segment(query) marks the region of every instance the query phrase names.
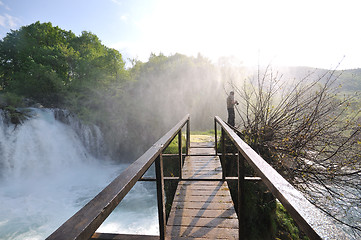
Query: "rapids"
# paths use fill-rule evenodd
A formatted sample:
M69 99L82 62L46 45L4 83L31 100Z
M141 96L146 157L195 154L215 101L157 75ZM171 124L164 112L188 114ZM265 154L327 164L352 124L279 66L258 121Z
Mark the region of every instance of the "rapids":
M74 117L67 117L60 122L55 116L59 114L59 110L49 109L31 109L32 117L20 125L16 126L6 121L4 113L0 111L0 239L44 239L49 235L97 194L121 172L128 166L115 162L105 156L101 136L99 129L82 124ZM144 182L136 185L108 219L103 224L97 231L101 232L120 233L158 234L158 227L155 184Z

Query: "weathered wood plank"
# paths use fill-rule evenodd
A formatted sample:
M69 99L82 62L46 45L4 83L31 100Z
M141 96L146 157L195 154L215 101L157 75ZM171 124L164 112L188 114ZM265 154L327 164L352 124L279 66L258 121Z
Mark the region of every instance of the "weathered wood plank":
M215 144L214 142L191 142L190 147L193 148L214 148Z
M190 148L190 155L215 155L215 149L213 148Z
M213 202L213 201L221 203L226 202L232 202L232 200L228 198L230 197L226 195L220 195L222 196L216 195L200 195L192 196L184 195L180 197L175 199L174 201L181 202Z
M193 217L175 216L176 217L169 218L168 221L170 225L175 226L197 227L201 227L222 228L229 228L238 229L238 221L234 219L230 219L220 216L214 217L216 218Z
M222 175L222 170L219 158L211 155L216 153L212 148L196 148L191 148L189 152L197 156L190 156L186 157L182 173L184 181L179 182L173 202L171 212L167 224L167 239L238 239L238 221L237 217L226 181L187 181L187 178L195 178L200 179L204 178L211 179L221 179Z
M197 227L177 226L173 226L167 235L167 239L183 239L181 238L188 239L194 238L213 239L238 239L238 229L229 228L207 227Z
M204 191L209 191L210 187L206 185L205 184L205 188L197 187L193 187L191 186L183 191L186 191L183 193L182 194L184 194L188 196L204 196ZM229 196L229 192L225 190L221 190L216 192L212 192L207 196ZM176 192L176 195L180 194L179 192Z
M223 210L228 209L228 206L225 206L225 205L230 202L222 202L218 203L212 202L205 202L207 203L201 202L180 202L174 201L174 204L176 204L175 208L178 209L202 209Z
M231 209L221 210L215 210L207 209L203 211L200 211L196 209L188 209L187 211L183 211L183 209L174 209L174 214L171 216L177 217L181 216L186 217L196 217L211 218L215 218L219 216L222 216L228 218L237 219L237 216L233 208L229 208Z
M181 184L184 186L189 186L187 185L196 186L207 186L211 187L218 184L218 182L215 183L215 182L198 181L193 181L195 182L189 181L185 181ZM222 189L229 190L228 188L221 188L222 191Z
M197 156L195 157L191 156L186 158L184 165L183 172L183 178L186 179L198 178L200 179L222 178L222 172L219 160L216 156L205 156L201 157ZM197 148L195 149L191 148L191 153L199 154L203 153L207 154L211 154L215 149L203 149Z

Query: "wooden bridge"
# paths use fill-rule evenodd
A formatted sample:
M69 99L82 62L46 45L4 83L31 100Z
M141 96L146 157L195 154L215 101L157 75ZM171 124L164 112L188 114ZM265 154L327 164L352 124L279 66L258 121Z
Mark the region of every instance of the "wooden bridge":
M245 226L242 215L243 197L243 182L249 180L262 180L275 197L280 201L307 236L311 239L348 239L342 231L336 227L326 215L305 199L303 195L293 187L255 152L225 123L219 117L215 117L215 142L199 143L191 143L189 114L187 115L147 151L124 171L92 200L55 231L46 239L243 239ZM95 232L136 183L141 180L156 181L157 185L158 214L159 224L159 236L152 236L124 234L100 233ZM179 170L178 177L163 177L163 152L175 137L178 137L178 158ZM232 142L237 153L232 155L237 158L237 169L238 177L228 177L221 163L225 164L227 154L225 144L226 137ZM166 222L164 195L164 181L177 181L178 183L168 221ZM237 200L238 212L236 213L227 182L231 180L238 182ZM245 159L259 177L244 177L244 163ZM154 162L157 178L143 178L144 174ZM220 154L218 150L217 133L219 128L221 129ZM182 143L182 131L185 127L185 143ZM185 146L185 153L182 152L182 146Z
M207 143L191 143L190 155L185 158L182 174L182 181L179 182L173 202L166 229L166 236L170 239L194 238L219 239L238 239L238 221L228 186L226 181L222 180L222 169L219 157L215 155L215 147Z

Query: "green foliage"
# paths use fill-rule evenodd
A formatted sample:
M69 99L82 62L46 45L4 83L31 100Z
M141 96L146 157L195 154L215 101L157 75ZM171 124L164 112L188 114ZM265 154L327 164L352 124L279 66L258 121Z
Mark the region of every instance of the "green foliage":
M97 36L88 32L82 32L82 35L72 41L72 46L77 54L73 71L74 79L71 83L71 86L76 90L85 86L98 87L106 89L110 87L112 83L117 83L126 80L124 65L121 54L116 50L108 48L101 44L101 43Z
M116 50L105 47L100 41L96 35L88 32L83 32L81 36L77 37L70 31L63 30L58 27L53 27L51 23L43 23L37 22L28 26L21 27L20 29L7 34L0 43L0 71L2 91L10 92L33 99L41 103L45 106L59 106L63 104L72 103L79 106L83 104L77 100L84 98L89 102L92 97L93 103L99 99L93 99L94 95L89 96L89 89L107 91L114 88L113 85L121 82L127 79L121 54ZM78 98L77 94L82 95L82 98Z
M0 43L0 67L1 83L3 90L13 92L20 95L36 99L43 103L46 101L53 103L57 101L64 88L65 83L67 79L67 39L75 37L71 32L67 32L51 25L51 23L47 23L41 24L38 22L21 28L8 34Z
M275 239L288 240L301 240L299 239L305 240L309 240L309 238L308 237L303 235L299 230L295 222L291 216L289 214L281 203L277 202L276 217L276 222L278 227L277 234L277 238Z
M18 108L20 108L24 106L24 102L22 97L17 95L9 92L7 93L0 94L0 109L4 110L7 118L11 123L16 124L16 125L21 123L31 116L29 114L27 109L23 109L19 110Z
M178 134L171 142L163 152L163 153L168 154L177 154L179 153L178 148ZM185 153L185 144L186 140L184 135L182 135L182 153Z
M7 92L8 93L1 94L0 97L0 108L3 108L7 106L18 107L23 107L23 98L15 93Z
M177 154L178 152L178 139L177 137L172 140L172 141L164 151L163 153L168 154Z
M244 230L246 230L246 234L249 238L247 239L273 239L274 233L272 224L275 212L275 200L273 196L265 187L265 186L259 183L245 182L245 193L244 214L243 216L245 219L246 226L249 226Z

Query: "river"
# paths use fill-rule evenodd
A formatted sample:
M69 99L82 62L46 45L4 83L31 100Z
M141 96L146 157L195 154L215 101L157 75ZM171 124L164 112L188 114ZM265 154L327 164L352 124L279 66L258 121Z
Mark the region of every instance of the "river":
M69 125L55 119L53 109L32 109L30 113L34 116L19 126L4 122L4 113L0 111L0 239L29 239L33 240L44 239L49 235L97 194L121 172L129 165L116 162L101 154L96 154L102 146L100 136L82 125L72 121L78 121L71 117ZM141 182L134 187L113 213L101 226L98 230L99 232L120 233L132 233L158 235L157 205L155 183Z

